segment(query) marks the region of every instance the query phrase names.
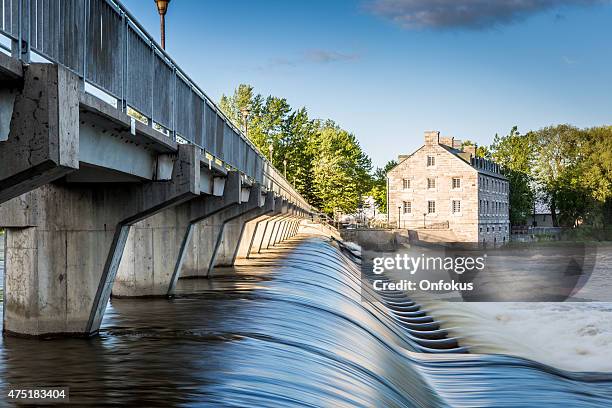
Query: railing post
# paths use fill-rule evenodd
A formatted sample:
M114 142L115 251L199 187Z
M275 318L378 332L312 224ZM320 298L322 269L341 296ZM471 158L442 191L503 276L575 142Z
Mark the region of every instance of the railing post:
M177 125L176 121L177 117L177 105L176 101L177 95L177 69L173 64L173 83L172 96L173 94L172 101L172 132L172 138L175 142L177 139Z
M127 80L128 52L128 21L126 18L125 12L121 11L122 25L121 23L122 31L122 66L121 105L121 109L123 112L127 112Z
M26 25L27 23L26 32L26 37L27 39L24 45L22 43L22 53L24 54L22 60L23 62L28 63L30 62L31 42L31 0L25 0L25 7Z
M88 20L88 16L90 5L89 0L83 0L84 4L83 15L83 23L82 40L83 44L82 45L83 49L82 50L83 54L82 59L83 66L82 73L83 79L83 83L85 83L87 76L87 42Z
M152 41L150 41L151 53L151 92L150 115L150 121L149 125L152 129L153 127L154 105L154 99L155 77L155 58L156 58L154 45Z

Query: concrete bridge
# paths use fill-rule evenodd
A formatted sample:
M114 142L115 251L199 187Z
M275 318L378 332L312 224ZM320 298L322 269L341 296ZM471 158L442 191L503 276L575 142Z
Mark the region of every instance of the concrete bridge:
M301 219L312 216L312 208L188 76L184 73L118 1L105 0L4 0L0 12L0 33L4 40L0 54L0 228L6 228L5 261L4 332L19 335L89 335L97 333L110 295L130 297L171 296L179 277L196 276L213 277L216 267L229 265L262 251L296 234Z

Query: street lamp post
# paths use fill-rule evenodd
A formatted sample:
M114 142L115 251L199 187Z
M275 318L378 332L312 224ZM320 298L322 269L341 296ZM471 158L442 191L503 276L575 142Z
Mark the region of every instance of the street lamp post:
M402 228L400 227L401 211L401 207L402 209L401 205L399 206L398 207L398 229Z
M154 0L157 6L158 12L160 16L160 28L161 46L165 51L165 15L167 11L168 6L171 0Z
M248 119L250 112L250 110L248 106L244 106L246 107L241 108L241 114L242 112L244 130L245 136L249 137L248 136Z

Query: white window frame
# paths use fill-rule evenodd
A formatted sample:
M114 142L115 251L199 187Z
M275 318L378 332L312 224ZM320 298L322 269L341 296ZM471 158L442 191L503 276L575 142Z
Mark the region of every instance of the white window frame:
M451 200L451 214L457 216L461 215L461 200L456 199L452 199L454 200ZM458 209L458 211L455 211L455 203L457 203Z
M412 202L410 201L403 201L402 204L402 213L405 214L412 214Z
M434 200L428 200L427 203L427 214L436 214L436 201ZM433 205L433 211L431 211L432 203Z

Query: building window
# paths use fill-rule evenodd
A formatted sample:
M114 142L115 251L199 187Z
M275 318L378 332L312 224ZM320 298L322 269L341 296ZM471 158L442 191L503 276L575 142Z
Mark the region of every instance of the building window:
M428 201L428 213L431 214L436 212L436 205L435 201Z
M461 179L459 178L452 178L452 187L453 189L457 189L461 188Z
M428 167L433 166L435 166L435 157L433 156L427 156L427 165Z
M487 234L489 231L489 227L487 227Z
M479 227L479 232L482 232L483 230L483 228L481 227Z
M402 181L403 185L403 189L405 190L410 188L410 179L403 179Z
M489 200L485 201L485 213L488 214L489 214L489 201L487 201Z
M427 181L427 185L428 189L432 189L436 187L436 183L434 178L428 178Z
M461 211L461 202L458 200L453 200L452 203L452 213L460 213Z
M411 202L409 201L404 201L403 204L403 213L406 214L410 214L411 212Z

